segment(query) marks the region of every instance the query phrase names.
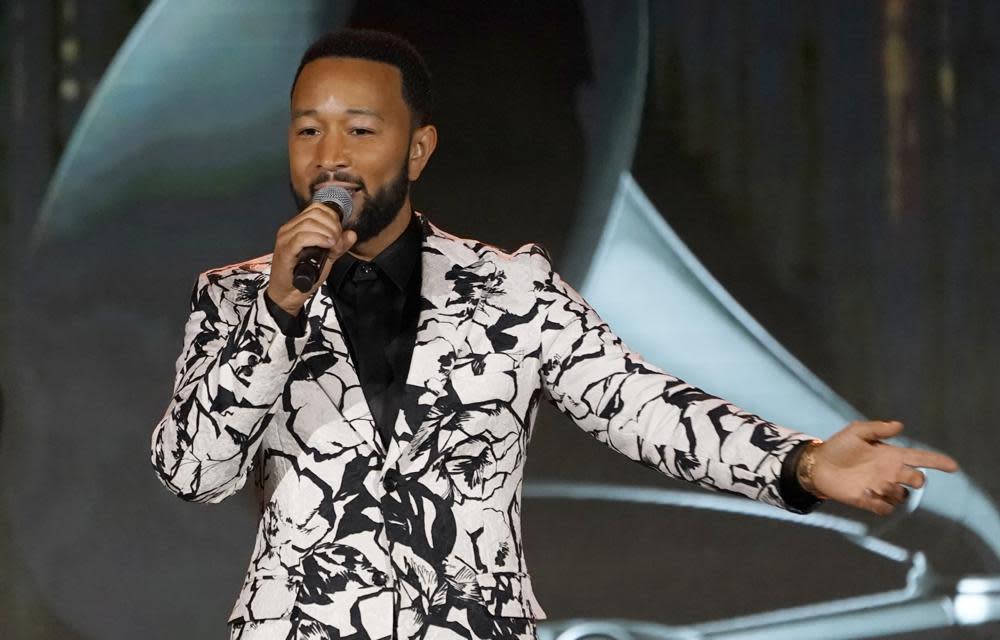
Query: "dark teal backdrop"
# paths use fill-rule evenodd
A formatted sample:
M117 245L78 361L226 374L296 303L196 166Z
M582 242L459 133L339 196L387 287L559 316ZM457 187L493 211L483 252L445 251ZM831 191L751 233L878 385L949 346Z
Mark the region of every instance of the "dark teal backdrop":
M2 214L3 419L0 424L4 493L0 508L0 637L40 639L220 637L251 547L255 506L249 491L216 508L181 503L160 488L148 464L148 437L166 402L190 287L198 271L270 251L275 228L292 212L284 163L285 99L298 56L314 34L344 24L392 29L411 39L428 57L439 91L440 148L414 194L417 206L445 229L505 246L542 241L569 280L582 286L624 172L721 284L780 342L860 413L905 420L911 437L956 455L973 485L996 503L1000 359L1000 192L993 174L1000 158L1000 10L994 2L692 1L524 3L250 1L235 5L186 1L65 3L14 0L3 11L4 100ZM540 492L526 503L525 537L538 595L555 623L574 618L628 618L677 627L905 587L908 565L866 551L832 530L710 510L706 503L639 505L637 491L618 501L565 499ZM934 572L920 575L928 594L952 595L962 577L1000 574L998 555L963 522L923 510L884 522L830 508L928 560ZM545 410L531 449L528 481L687 489L600 449L552 411ZM891 634L895 638L1000 638L995 624ZM661 319L649 316L642 324L653 333ZM144 37L124 38L145 23Z

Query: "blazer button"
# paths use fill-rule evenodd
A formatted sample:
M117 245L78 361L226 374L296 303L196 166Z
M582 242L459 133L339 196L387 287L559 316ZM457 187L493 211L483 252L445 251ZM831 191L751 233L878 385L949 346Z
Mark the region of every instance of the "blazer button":
M382 483L384 488L387 492L391 492L395 491L398 487L398 483L394 476L388 476L384 478Z
M384 586L388 583L388 578L386 574L377 570L373 575L372 582L377 586Z

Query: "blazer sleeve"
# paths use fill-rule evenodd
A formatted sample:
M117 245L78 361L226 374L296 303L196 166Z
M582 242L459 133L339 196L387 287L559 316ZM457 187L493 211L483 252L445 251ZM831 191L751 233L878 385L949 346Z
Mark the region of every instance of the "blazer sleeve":
M536 296L546 316L541 329L541 383L552 403L590 435L628 457L672 477L689 481L706 488L739 494L794 511L801 509L786 503L781 491L782 461L799 444L813 438L766 421L661 370L630 350L579 294L554 273L544 249L532 249Z
M152 435L152 464L160 480L169 490L183 499L198 502L219 502L242 487L250 470L263 433L273 418L273 408L306 340L284 336L267 310L265 302L266 274L228 269L201 274L192 293L191 311L185 327L183 349L176 363L176 378L171 401Z

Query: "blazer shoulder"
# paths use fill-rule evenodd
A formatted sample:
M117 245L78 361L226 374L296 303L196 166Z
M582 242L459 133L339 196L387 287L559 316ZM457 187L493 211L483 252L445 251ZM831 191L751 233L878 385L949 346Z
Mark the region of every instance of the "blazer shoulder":
M233 277L262 274L269 275L271 266L272 254L265 255L236 263L207 270L203 275L213 278L218 279L229 277Z
M456 236L444 231L437 227L429 224L430 230L428 237L428 243L454 255L461 262L468 264L486 261L502 264L508 268L522 266L536 269L542 266L546 271L551 270L551 258L548 250L538 243L528 243L512 251L508 251L494 245L478 240Z
M269 280L272 254L259 257L233 264L210 269L200 274L196 287L195 296L208 294L215 298L225 300L236 306L251 304L255 301L260 290L266 287Z
M528 262L535 266L543 266L547 270L552 270L552 260L548 249L539 243L527 243L511 253L511 258Z

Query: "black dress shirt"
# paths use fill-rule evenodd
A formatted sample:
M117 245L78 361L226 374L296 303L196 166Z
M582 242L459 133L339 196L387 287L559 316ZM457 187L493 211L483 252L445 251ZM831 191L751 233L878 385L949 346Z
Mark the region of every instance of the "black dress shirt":
M420 305L422 226L414 215L404 233L370 262L345 254L335 262L325 284L328 288L366 399L384 446L388 446L400 407L415 341ZM285 335L302 336L305 330L305 309L294 318L265 296L269 312Z

